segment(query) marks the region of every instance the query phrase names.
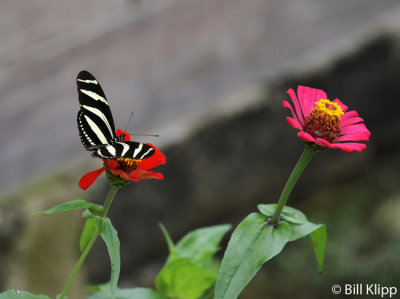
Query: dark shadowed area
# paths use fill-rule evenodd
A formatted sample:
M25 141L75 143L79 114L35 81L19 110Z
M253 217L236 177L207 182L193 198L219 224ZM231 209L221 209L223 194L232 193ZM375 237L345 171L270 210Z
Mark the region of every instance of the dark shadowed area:
M289 112L282 109L281 100L287 98L284 92L297 84L321 87L334 97L338 97L352 109L356 109L365 120L373 135L366 151L351 154L330 150L318 153L295 189L289 204L304 211L313 221L327 224L329 234L325 273L318 275L310 240L297 242L284 249L284 253L265 265L240 298L320 298L330 294L330 287L335 283L355 283L359 281L376 281L383 285L398 285L400 259L395 251L400 247L398 214L399 210L400 154L399 115L400 105L395 95L400 92L399 78L400 66L397 38L384 36L367 44L351 56L342 58L328 69L322 72L277 80L270 86L259 104L233 116L218 120L208 126L199 129L185 141L166 148L168 163L162 170L167 178L156 185L152 182L131 185L121 191L110 215L119 231L124 267L121 283L152 286L152 278L161 267L166 254L166 246L157 223L162 222L169 230L176 241L190 230L203 226L227 223L236 224L260 203L274 203L302 150L302 144L284 118ZM97 253L91 256L91 276L94 281L107 281L109 265L99 262L107 253L99 247Z

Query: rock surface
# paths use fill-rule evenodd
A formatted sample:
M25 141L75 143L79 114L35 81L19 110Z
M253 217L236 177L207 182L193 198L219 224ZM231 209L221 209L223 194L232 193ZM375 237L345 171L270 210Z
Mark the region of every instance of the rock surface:
M297 72L326 64L334 57L355 49L360 42L398 24L400 5L397 0L339 0L335 1L323 0L259 0L177 1L173 0L163 1L72 1L61 3L42 0L32 0L28 4L12 1L4 2L0 14L0 93L2 97L0 104L0 163L8 172L0 172L0 189L3 193L25 182L68 166L73 167L87 159L77 136L75 115L78 109L75 78L80 69L88 69L97 76L110 100L117 127L125 128L131 111L134 111L134 127L129 131L141 133L157 133L161 135L159 144L169 144L187 135L193 127L224 111L242 108L257 98L259 83L285 72Z

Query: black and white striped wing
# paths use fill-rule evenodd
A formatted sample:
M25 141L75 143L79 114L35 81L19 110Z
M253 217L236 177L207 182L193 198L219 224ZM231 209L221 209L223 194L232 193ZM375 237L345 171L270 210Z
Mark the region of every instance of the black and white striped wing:
M135 159L142 160L151 156L155 153L154 148L146 144L141 143L132 141L119 141L114 143L98 149L97 151L93 152L93 156L100 157L98 158L112 159L117 157Z
M142 143L131 141L121 141L121 135L116 137L113 119L109 105L105 95L99 83L92 74L86 71L81 71L77 77L77 86L79 97L80 109L78 113L78 126L80 138L82 143L86 149L93 152L93 156L106 159L123 158L127 158L141 160L152 156L155 152L154 148L148 145Z
M81 71L77 77L77 86L79 97L80 109L78 113L78 126L80 138L82 143L87 150L96 150L107 145L112 144L116 141L115 130L113 119L109 105L105 95L99 83L92 74L86 71Z

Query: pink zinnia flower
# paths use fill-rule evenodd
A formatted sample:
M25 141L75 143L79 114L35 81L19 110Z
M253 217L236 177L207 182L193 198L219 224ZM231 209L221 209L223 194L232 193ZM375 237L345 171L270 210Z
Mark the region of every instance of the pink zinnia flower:
M361 151L365 149L366 145L358 141L368 141L371 134L364 124L364 120L358 116L357 111L347 111L348 107L339 100L330 101L324 91L298 85L297 94L291 88L287 92L291 98L295 109L286 101L283 101L283 107L291 110L293 117L287 117L288 124L301 131L297 135L306 142L311 143L323 148L337 148L346 152Z

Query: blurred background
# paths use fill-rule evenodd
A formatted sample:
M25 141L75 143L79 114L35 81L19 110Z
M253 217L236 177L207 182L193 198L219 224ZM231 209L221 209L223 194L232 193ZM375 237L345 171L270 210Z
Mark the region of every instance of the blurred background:
M288 204L303 211L312 222L327 224L328 234L325 271L319 276L310 240L305 239L288 245L281 254L266 264L240 296L244 299L285 298L330 298L332 285L350 283L378 283L383 286L400 286L400 100L400 3L396 0L246 0L153 0L21 1L1 0L0 21L0 204L0 291L12 288L55 296L63 287L79 255L78 239L83 223L79 213L67 213L56 216L38 216L30 213L76 198L102 203L108 190L104 175L86 192L78 188L79 178L88 171L99 168L101 163L85 151L79 140L76 119L78 105L75 77L83 68L93 73L100 82L110 102L116 126L125 130L132 111L133 119L127 130L131 133L160 134L160 138L136 137L138 141L155 143L167 154L167 165L159 168L166 178L162 181L143 181L131 184L121 190L108 215L119 232L122 263L120 287L154 287L154 279L167 257L167 248L157 223L163 222L175 242L192 229L216 224L229 223L235 226L260 203L275 203L304 146L284 118L289 114L281 106L287 90L301 84L325 90L331 99L339 98L364 118L372 136L365 152L349 154L334 150L318 153L294 189ZM85 298L89 293L82 291L84 285L103 283L109 279L110 267L104 244L97 242L68 297L76 299ZM225 248L230 232L220 247Z

